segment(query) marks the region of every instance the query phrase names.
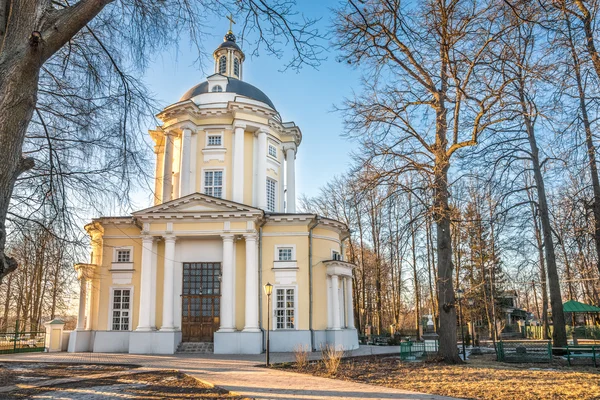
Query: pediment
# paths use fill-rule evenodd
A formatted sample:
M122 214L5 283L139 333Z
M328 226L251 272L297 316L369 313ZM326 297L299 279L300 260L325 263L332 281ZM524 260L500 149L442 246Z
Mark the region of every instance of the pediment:
M188 215L193 214L216 215L228 214L255 215L259 215L264 212L259 209L242 204L199 193L194 193L165 203L142 210L133 213L134 216L143 216L167 214L170 215Z

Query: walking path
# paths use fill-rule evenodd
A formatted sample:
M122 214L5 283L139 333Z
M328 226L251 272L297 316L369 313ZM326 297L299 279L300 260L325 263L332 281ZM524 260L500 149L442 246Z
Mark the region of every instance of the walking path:
M442 400L451 398L441 396L424 394L377 386L325 378L273 369L263 368L264 355L247 355L181 354L164 356L97 353L24 353L22 354L0 355L0 362L12 361L27 362L48 362L130 364L140 365L147 368L176 369L191 375L203 381L251 398L262 399L395 399L418 400ZM348 352L350 356L375 354L398 353L399 347L360 346L361 348L352 352ZM271 358L273 363L293 361L293 353L272 353ZM311 359L318 359L321 353L311 353Z

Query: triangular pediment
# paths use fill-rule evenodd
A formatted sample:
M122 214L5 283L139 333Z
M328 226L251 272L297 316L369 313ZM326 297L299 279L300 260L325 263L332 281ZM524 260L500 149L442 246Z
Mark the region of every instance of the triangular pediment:
M134 216L138 216L164 214L178 214L182 215L197 214L217 215L224 214L258 215L263 214L262 210L249 206L231 201L199 193L194 193L165 203L142 210L133 213Z

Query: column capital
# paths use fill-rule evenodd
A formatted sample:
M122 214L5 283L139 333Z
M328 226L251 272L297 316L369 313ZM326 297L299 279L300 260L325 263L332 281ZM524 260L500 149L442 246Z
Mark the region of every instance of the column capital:
M235 129L240 128L246 129L247 126L245 122L237 121L235 121L233 125L234 130Z
M268 135L269 133L269 129L264 127L259 127L256 132L257 136L263 135L261 134Z
M165 242L172 242L172 243L176 242L177 238L175 235L166 235L162 237Z
M281 147L284 152L286 152L289 150L295 151L293 152L296 153L297 149L297 144L296 146L295 142L285 142L281 144Z
M144 242L148 242L152 243L157 240L156 239L155 237L146 233L142 233L142 241Z
M79 281L80 280L85 279L83 280L89 279L93 277L93 273L97 265L93 264L77 263L74 267L77 273L77 277Z
M244 233L243 235L245 240L257 240L257 233L255 232L250 232L248 233Z
M227 233L225 234L221 234L221 237L224 242L227 241L227 242L231 241L231 243L234 239L234 234L231 234Z
M170 129L168 130L164 130L163 132L165 136L177 136L177 132L174 130Z

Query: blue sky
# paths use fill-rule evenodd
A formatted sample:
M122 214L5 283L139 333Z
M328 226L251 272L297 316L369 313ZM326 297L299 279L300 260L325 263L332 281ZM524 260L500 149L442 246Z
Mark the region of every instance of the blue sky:
M240 44L247 55L244 65L244 80L258 87L269 96L285 121L294 121L303 132L303 139L297 155L297 194L316 195L320 187L332 178L347 170L352 161L350 153L355 144L340 136L344 133L341 114L333 111L334 105L340 105L345 97L351 95L353 89L357 91L360 74L342 63L335 62L335 53L330 53L318 70L307 66L298 72L290 70L282 72L286 58L280 60L262 50L259 57L252 57L247 44ZM146 82L164 107L176 102L185 91L202 81L212 72L213 64L212 57L204 57L204 72L194 63L197 55L187 44L180 44L178 52L174 49L158 55L146 74ZM298 10L309 17L321 17L319 29L325 31L330 21L332 2L301 0ZM221 43L229 25L229 21L225 17L204 28L211 35L206 38L205 49L210 53ZM234 33L239 34L234 24Z

